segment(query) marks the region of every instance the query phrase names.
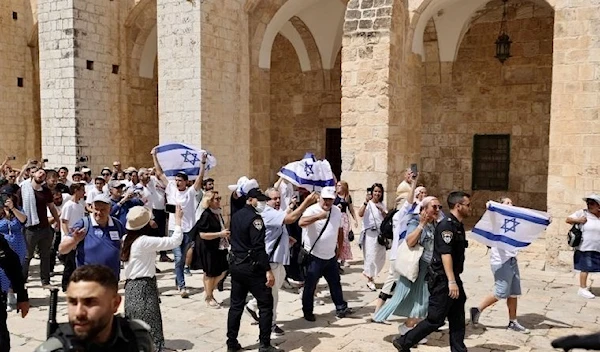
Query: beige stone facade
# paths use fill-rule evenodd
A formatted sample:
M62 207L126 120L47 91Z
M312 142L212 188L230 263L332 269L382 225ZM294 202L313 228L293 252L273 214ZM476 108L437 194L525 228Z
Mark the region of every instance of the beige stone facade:
M549 211L555 218L545 237L548 259L555 264L558 258L569 260L564 238L566 215L583 205L579 198L588 192L600 192L597 155L600 150L600 65L599 6L595 0L509 0L507 30L512 40L512 57L502 65L494 56L502 15L502 0L478 0L137 0L93 1L11 0L0 3L0 77L2 81L0 119L5 133L0 141L0 153L16 155L21 165L27 156L48 157L50 166L77 166L77 156L90 156L88 164L96 170L115 159L138 167L150 164L149 150L159 142L180 141L203 146L217 156L220 165L211 173L222 191L242 174L257 178L263 186L275 181L277 168L311 151L321 158L334 155L357 200L374 181L384 183L390 201L405 167L416 161L430 193L444 198L451 190L461 189L474 193L474 223L487 201L506 193L520 205ZM474 135L510 134L510 168L507 187L501 191L473 190ZM333 150L341 142L341 156ZM17 87L17 78L23 78L23 87Z

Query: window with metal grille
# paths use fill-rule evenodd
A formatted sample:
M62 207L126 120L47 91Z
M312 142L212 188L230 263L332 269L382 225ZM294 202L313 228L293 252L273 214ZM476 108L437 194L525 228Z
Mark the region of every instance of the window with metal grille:
M503 191L508 190L509 182L510 152L510 135L474 135L473 154L472 183L472 190L482 190Z

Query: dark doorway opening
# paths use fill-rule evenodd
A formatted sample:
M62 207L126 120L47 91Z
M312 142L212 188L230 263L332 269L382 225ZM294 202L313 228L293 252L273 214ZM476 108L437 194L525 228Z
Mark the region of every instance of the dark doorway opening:
M342 162L341 157L341 128L326 128L326 158L329 162L331 166L333 174L335 175L338 180L340 180L341 174L341 166Z

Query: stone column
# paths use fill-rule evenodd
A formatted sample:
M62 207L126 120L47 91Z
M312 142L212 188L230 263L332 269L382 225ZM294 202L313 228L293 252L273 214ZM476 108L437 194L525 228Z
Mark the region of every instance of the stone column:
M158 66L158 81L159 143L172 142L184 142L200 147L202 143L201 136L201 34L201 1L167 0L162 0L157 3Z
M118 156L118 129L120 91L119 74L112 74L113 66L119 63L118 50L119 43L117 30L121 11L118 2L99 2L95 0L80 0L66 1L40 0L38 4L41 118L42 136L42 155L49 160L48 167L63 166L72 167L77 165L77 158L84 155L90 158L84 164L91 167L95 172Z
M553 70L549 155L548 187L547 196L548 210L553 217L553 222L547 231L547 258L551 264L561 264L572 265L572 252L566 244L566 234L570 226L564 222L566 217L577 210L585 207L582 197L592 192L600 193L600 169L599 165L600 145L600 65L599 30L600 7L591 2L558 0L555 7Z
M419 69L419 62L411 58L411 54L405 53L404 37L407 13L402 2L390 0L350 0L347 7L342 50L342 114L341 118L342 134L342 179L346 180L354 191L361 190L354 196L361 200L365 197L363 191L374 182L381 182L386 189L386 203L392 207L395 196L395 189L402 177L401 170L417 160L420 144L418 127L420 123L420 96L414 97L419 92L414 87L414 76L418 77ZM410 68L418 73L410 72Z

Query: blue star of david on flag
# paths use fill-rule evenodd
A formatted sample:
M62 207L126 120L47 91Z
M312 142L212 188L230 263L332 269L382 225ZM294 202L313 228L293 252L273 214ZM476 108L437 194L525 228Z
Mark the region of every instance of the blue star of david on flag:
M306 162L305 161L304 170L305 174L308 176L314 175L313 166L314 166L313 164L309 164Z
M504 223L500 228L504 230L504 233L511 232L516 232L516 227L521 223L517 221L516 218L511 218L513 219L504 219Z
M183 163L188 162L193 165L194 165L201 160L197 157L197 153L192 153L188 150L184 153L180 155L184 157Z

